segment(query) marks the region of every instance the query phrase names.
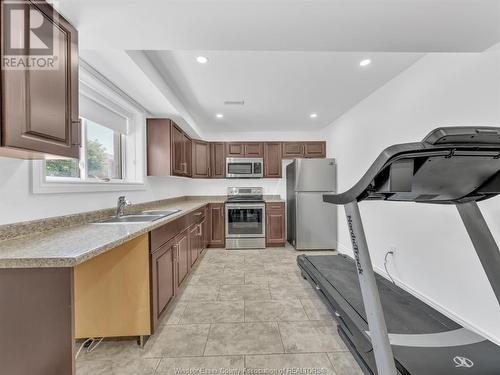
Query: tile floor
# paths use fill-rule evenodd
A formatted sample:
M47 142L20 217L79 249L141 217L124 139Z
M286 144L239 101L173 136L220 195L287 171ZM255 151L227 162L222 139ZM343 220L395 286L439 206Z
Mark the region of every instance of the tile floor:
M248 369L247 374L280 374L279 369L307 369L317 374L342 375L363 375L338 335L331 315L306 280L302 279L296 261L297 252L290 247L259 250L235 250L209 249L189 280L186 287L157 332L142 349L133 341L105 341L94 351L90 353L83 351L77 361L77 375L148 375L173 374L241 375L244 368Z

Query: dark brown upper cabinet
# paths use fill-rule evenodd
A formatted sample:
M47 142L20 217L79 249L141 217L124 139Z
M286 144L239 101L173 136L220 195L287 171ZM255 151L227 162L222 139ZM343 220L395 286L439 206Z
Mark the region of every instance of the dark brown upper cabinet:
M286 240L285 227L285 204L282 202L270 202L266 204L266 245L270 247L271 246L284 246Z
M264 178L282 178L282 144L279 142L266 142L264 145Z
M192 146L192 141L176 124L172 122L172 175L189 177L191 176Z
M229 157L244 157L245 155L245 148L243 143L236 143L230 142L232 143L226 143L226 156Z
M259 143L255 142L256 143L245 143L244 147L245 151L245 157L263 157L264 152L263 151L263 143Z
M192 173L192 141L171 119L147 119L147 148L148 176L169 176L169 175L190 177Z
M210 177L210 146L208 142L201 141L197 140L192 140L192 178L206 178Z
M226 157L263 157L263 143L259 142L251 142L247 143L235 142L226 143Z
M210 177L215 178L225 178L225 144L221 142L210 142Z
M304 142L304 157L307 158L325 158L326 156L326 142L322 141L318 141L314 142Z
M282 153L283 159L306 158L326 158L326 141L308 141L306 142L283 142L283 149Z
M79 148L81 141L78 101L79 86L78 81L78 34L76 29L60 15L48 3L37 1L16 2L16 8L24 11L25 22L18 25L11 23L11 27L19 27L8 31L2 26L1 39L1 61L10 64L21 59L41 54L39 50L30 49L30 17L41 15L48 35L53 34L50 40L53 50L49 56L40 58L51 68L41 69L34 68L17 70L2 66L1 75L1 86L0 155L25 159L38 159L58 157L67 158L79 158ZM11 41L9 35L24 35L24 44L20 47L21 55L15 55L9 51ZM2 0L2 7L9 5Z
M284 159L302 158L304 153L304 144L301 142L284 142L282 146L282 155Z

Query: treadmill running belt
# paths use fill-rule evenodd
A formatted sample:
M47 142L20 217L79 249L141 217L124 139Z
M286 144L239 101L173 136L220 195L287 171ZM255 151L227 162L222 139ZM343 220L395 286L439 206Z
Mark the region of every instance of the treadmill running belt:
M400 373L426 375L451 374L500 375L500 347L456 323L407 292L393 284L381 276L375 275L393 351ZM331 309L337 312L337 319L345 339L350 340L347 346L356 351L356 356L360 356L373 374L377 374L370 341L366 316L354 260L344 255L308 256L301 255L297 261L304 275L317 287Z

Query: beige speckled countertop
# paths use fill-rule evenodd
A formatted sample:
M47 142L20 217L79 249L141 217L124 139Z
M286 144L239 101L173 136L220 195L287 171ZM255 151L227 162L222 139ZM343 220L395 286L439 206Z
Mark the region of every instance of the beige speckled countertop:
M16 238L0 241L0 268L32 268L55 267L73 267L122 244L193 211L209 203L221 203L225 201L225 197L216 197L179 199L159 205L155 205L154 209L180 209L180 212L159 220L150 223L106 224L92 224L94 223L76 225L44 231Z

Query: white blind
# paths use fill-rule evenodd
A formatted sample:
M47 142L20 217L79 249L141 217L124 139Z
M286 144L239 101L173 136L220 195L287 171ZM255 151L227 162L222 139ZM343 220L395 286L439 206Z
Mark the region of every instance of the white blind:
M118 132L122 134L128 134L128 119L107 107L99 103L84 95L79 95L80 116L82 117Z

